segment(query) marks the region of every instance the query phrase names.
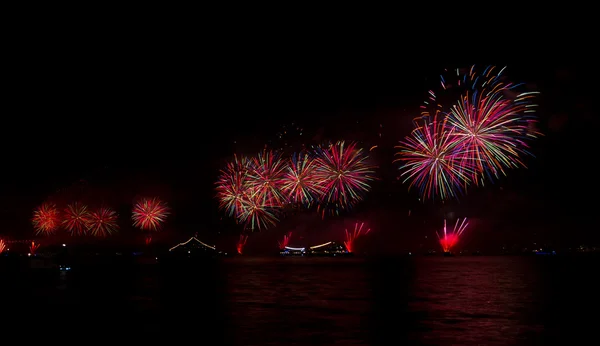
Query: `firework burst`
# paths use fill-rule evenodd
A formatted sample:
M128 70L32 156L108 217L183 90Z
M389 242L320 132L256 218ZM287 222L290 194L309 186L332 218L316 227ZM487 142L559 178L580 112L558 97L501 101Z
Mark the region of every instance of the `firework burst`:
M148 199L144 198L134 206L132 213L133 226L141 229L145 231L158 231L166 219L169 214L169 209L166 204L157 198Z
M450 253L452 249L458 242L460 237L467 227L468 223L466 218L462 219L464 220L457 219L456 223L452 231L448 232L446 225L446 220L444 220L444 227L442 233L436 232L440 245L445 253Z
M287 167L286 172L282 179L282 189L290 203L301 204L310 207L313 202L318 201L323 194L323 190L317 180L315 174L317 165L310 154L306 152L302 152L293 155Z
M280 250L284 250L288 245L289 247L290 239L291 241L292 232L287 233L289 234L283 236L283 240L278 242L278 243Z
M438 197L443 200L452 197L456 197L461 188L470 182L469 174L473 170L463 162L465 148L454 134L454 131L446 126L446 120L440 121L435 116L431 122L426 118L419 119L423 123L415 129L410 136L395 147L400 150L396 153L398 158L393 162L401 162L401 177L405 177L403 182L410 181L409 189L414 186L418 187L423 200Z
M320 148L317 153L316 163L318 168L315 171L315 179L324 191L320 207L324 213L327 208L332 212L338 214L340 210L350 208L363 198L364 194L371 189L369 183L374 180L374 168L367 163L368 156L361 149L357 148L356 143L350 143L346 144L343 140L326 148Z
M88 231L94 236L100 237L104 237L112 234L118 231L118 216L116 212L109 208L101 208L98 210L90 213L90 220L88 224L89 226Z
M363 234L363 229L364 223L360 223L360 225L357 221L354 228L354 230L351 234L346 228L345 232L346 240L345 238L344 244L346 248L349 253L354 253L356 249L355 248L355 243L356 239L360 237L361 235L365 235L369 233L371 229L367 229Z
M63 226L68 231L73 235L80 235L85 234L88 228L91 216L86 205L81 204L76 202L67 206L63 213L64 217L62 222Z
M226 168L222 170L216 183L217 198L219 201L219 205L220 209L225 210L228 215L232 217L238 217L243 213L243 209L250 193L248 185L248 175L249 161L245 158L234 155L234 160L228 164Z
M32 221L34 227L37 234L43 234L48 235L53 233L57 230L60 225L60 213L55 204L48 203L44 203L34 211L34 215Z

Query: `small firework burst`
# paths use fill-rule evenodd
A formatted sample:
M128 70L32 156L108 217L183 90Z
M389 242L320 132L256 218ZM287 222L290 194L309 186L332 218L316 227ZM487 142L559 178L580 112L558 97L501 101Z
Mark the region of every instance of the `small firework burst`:
M88 230L93 236L104 237L112 234L117 232L119 228L118 223L118 216L116 212L109 208L104 207L90 213L90 220L88 224L89 227Z
M443 230L441 234L436 232L439 240L440 245L445 253L450 253L452 249L458 242L460 237L467 227L468 223L466 218L462 219L464 220L457 219L456 223L452 231L448 232L446 225L446 220L444 220L444 226Z
M37 244L33 241L32 241L29 247L29 254L31 255L35 255L40 246L40 244Z
M85 234L89 226L90 218L91 216L86 205L82 204L76 202L76 203L68 205L64 212L63 211L64 217L62 223L66 230L73 235L80 235Z
M354 228L354 230L351 234L347 229L345 231L346 239L344 242L344 244L346 248L349 253L354 253L356 249L355 248L355 243L356 239L360 237L361 235L365 235L369 233L371 229L367 229L363 234L363 229L364 223L360 223L360 225L357 221Z
M60 225L60 213L55 204L49 203L44 203L34 211L32 222L36 232L36 234L41 234L48 235L53 233L57 230Z
M315 174L317 166L312 156L308 152L293 154L282 180L282 190L285 194L289 202L304 205L308 207L316 201L320 199L323 194L323 190L317 180Z
M166 204L158 198L144 198L134 206L132 214L133 226L141 229L145 231L157 231L159 230L169 214L169 209Z

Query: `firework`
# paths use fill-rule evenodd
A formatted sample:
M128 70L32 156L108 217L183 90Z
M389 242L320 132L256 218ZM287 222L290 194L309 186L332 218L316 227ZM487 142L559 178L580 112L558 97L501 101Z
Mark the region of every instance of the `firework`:
M355 230L351 233L346 229L345 231L346 239L343 244L347 247L346 248L349 253L354 253L355 249L354 246L356 239L362 235L367 235L370 231L370 229L367 229L363 234L363 229L364 223L356 223L354 229Z
M289 247L290 239L291 241L292 232L290 232L286 235L284 235L283 240L278 242L280 250L284 250L288 245Z
M438 197L443 200L452 197L457 197L458 193L466 184L470 183L470 175L472 168L466 165L463 160L465 149L460 140L454 135L454 131L446 126L446 120L440 121L435 116L431 121L426 118L422 118L414 123L418 124L422 121L421 125L416 128L409 137L395 147L400 150L395 154L399 157L393 162L401 162L401 177L405 177L403 183L410 181L409 189L414 186L418 187L423 200Z
M316 163L315 178L323 190L323 194L320 207L324 213L326 208L337 214L342 209L348 209L363 198L363 195L371 189L369 184L374 178L374 168L367 163L368 156L361 149L357 148L356 143L350 143L346 144L343 140L326 148L320 148L317 153Z
M117 223L118 219L118 216L116 212L109 208L101 208L98 210L90 213L90 220L88 224L89 226L89 232L94 236L104 237L117 232L119 227Z
M277 205L263 197L256 195L244 201L241 213L238 218L239 222L244 223L246 229L253 230L251 231L265 229L276 225L279 220L275 212Z
M149 235L145 237L145 245L150 245L152 241L152 236L149 236Z
M45 203L34 211L34 215L32 221L34 227L37 234L43 234L47 235L55 232L58 228L60 224L60 215L59 211L55 205L50 203Z
M68 205L64 212L64 217L62 223L65 228L73 235L79 235L84 234L87 230L89 225L90 219L90 214L88 210L86 205L80 204L76 202L76 203Z
M241 235L240 236L238 242L237 241L236 247L238 254L242 254L243 253L243 249L246 244L248 237L249 236Z
M36 252L40 246L40 244L37 244L33 241L32 241L29 248L29 254L31 255L35 255Z
M134 206L132 214L133 226L146 231L155 231L159 230L169 214L169 210L166 204L157 198L148 199L144 198Z
M304 205L308 207L322 196L323 192L321 186L316 179L315 173L317 166L311 155L306 152L293 154L282 180L282 189L288 200L292 203Z
M438 239L443 251L447 253L451 252L452 248L457 244L460 237L468 225L467 219L465 217L461 223L460 219L457 219L456 223L452 231L450 232L447 231L446 220L444 220L444 226L442 234L436 232Z
M6 249L6 245L3 239L0 239L0 254Z
M226 168L222 170L216 184L217 195L220 209L225 210L228 215L237 218L242 214L245 201L246 201L250 193L248 183L248 175L249 161L245 158L234 155L234 160L228 164Z
M274 152L265 149L253 159L248 172L248 179L247 181L249 192L254 199L268 201L271 207L278 207L287 201L281 190L284 176L286 172L286 168L285 161L281 159L280 155Z

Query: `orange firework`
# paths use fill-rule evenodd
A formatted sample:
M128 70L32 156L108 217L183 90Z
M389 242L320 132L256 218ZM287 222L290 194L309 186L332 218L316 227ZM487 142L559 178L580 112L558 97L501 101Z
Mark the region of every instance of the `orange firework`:
M451 252L452 248L457 244L460 237L468 225L467 219L465 217L461 223L460 219L457 219L455 226L451 232L447 232L446 221L444 219L444 224L443 233L436 233L438 237L441 246L444 252L448 253Z

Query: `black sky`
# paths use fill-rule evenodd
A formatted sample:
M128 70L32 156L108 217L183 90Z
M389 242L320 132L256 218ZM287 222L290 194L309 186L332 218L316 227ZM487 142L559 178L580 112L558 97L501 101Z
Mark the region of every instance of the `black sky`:
M233 42L215 40L199 42L176 40L139 41L130 36L106 42L91 36L84 41L55 42L43 37L30 43L28 49L11 52L15 67L10 79L2 138L3 161L0 208L3 226L0 232L15 235L31 231L29 218L35 205L83 180L88 189L102 190L102 198L124 211L135 196L159 194L173 206L175 228L187 234L196 230L236 232L221 224L213 196L213 183L219 168L234 152L251 153L275 138L277 131L293 122L306 128L303 137L335 140L348 139L363 141L365 145L380 145L378 156L381 180L357 213L375 213L383 229L401 221L393 215L413 209L424 221L443 219L443 212L453 211L485 222L489 238L500 232L521 241L534 233L543 233L548 240L573 242L597 240L594 229L595 193L597 189L594 162L598 121L590 75L591 67L585 63L563 65L523 55L518 62L486 60L444 61L443 57L403 60L403 54L390 55L352 45L343 48L324 42L282 47L276 42L258 43L247 37ZM410 132L411 121L426 92L436 81L441 68L467 65L474 63L508 65L507 75L541 90L540 126L545 135L534 144L535 159L528 159L529 170L515 171L495 185L473 191L459 202L444 206L418 203L416 196L395 180L396 170L391 163L393 145ZM413 231L414 239L420 238L418 231Z

